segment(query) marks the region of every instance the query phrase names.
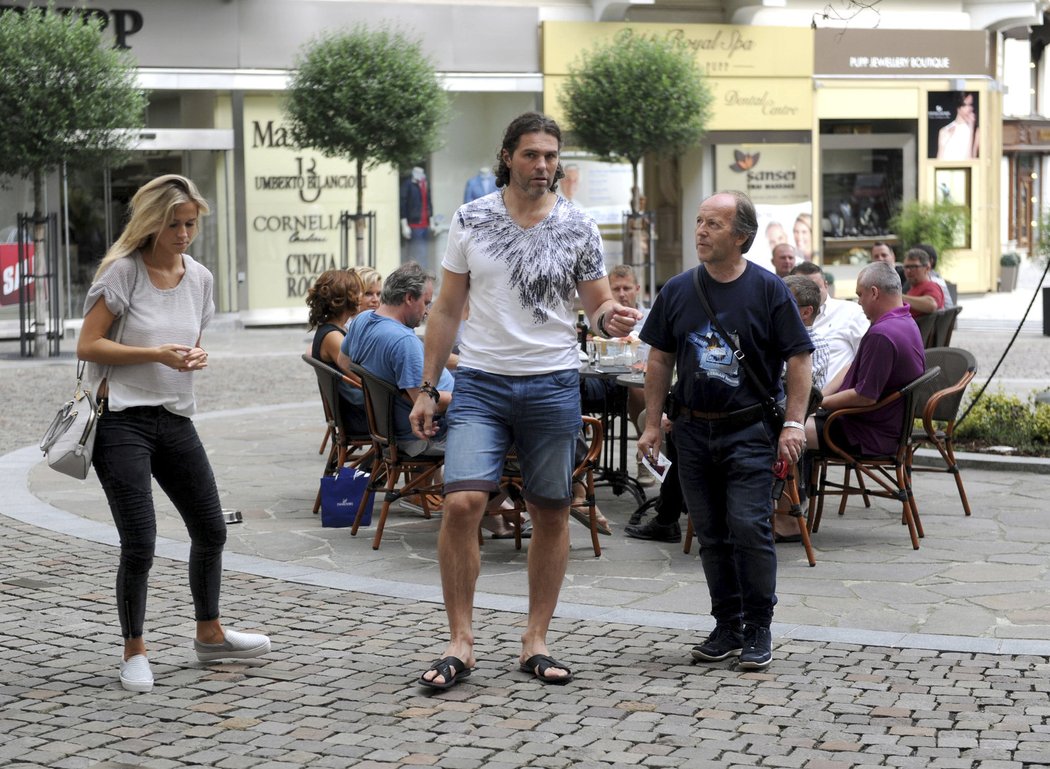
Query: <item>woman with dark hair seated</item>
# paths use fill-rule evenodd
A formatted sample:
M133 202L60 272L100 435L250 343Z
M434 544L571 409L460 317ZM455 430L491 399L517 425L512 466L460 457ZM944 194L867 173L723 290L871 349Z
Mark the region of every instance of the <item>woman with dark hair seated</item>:
M309 291L306 300L309 310L309 328L315 331L310 353L313 358L327 364L341 374L350 375L338 367L338 355L346 330L346 324L358 311L364 287L360 277L353 271L334 269L321 274ZM347 420L347 429L351 434L362 435L369 432L365 411L363 390L340 381L339 389L343 405L342 412Z

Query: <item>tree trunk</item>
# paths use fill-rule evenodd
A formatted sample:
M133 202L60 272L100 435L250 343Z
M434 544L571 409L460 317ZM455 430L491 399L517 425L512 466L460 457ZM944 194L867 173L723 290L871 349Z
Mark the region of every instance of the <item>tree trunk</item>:
M355 239L355 258L356 266L363 266L365 262L365 221L363 217L363 160L359 157L356 161L356 184L357 200L356 217L354 221Z
M632 174L631 207L631 213L636 215L639 211L641 193L638 182L638 160L631 158Z
M48 348L48 320L47 303L50 299L47 295L47 262L46 221L43 201L44 193L44 172L38 168L33 171L33 184L34 206L32 221L34 254L33 258L34 310L34 357L46 356Z
M632 181L631 216L629 220L630 244L630 253L627 263L633 265L642 265L646 260L643 245L647 233L642 231L645 224L644 217L640 216L641 200L641 193L638 183L638 160L632 159Z

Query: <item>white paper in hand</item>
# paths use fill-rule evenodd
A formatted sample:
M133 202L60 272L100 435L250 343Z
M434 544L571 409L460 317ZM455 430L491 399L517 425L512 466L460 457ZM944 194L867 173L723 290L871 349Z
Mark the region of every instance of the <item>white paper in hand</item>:
M657 479L662 484L672 463L661 451L655 461L648 455L643 456L642 463L649 473Z

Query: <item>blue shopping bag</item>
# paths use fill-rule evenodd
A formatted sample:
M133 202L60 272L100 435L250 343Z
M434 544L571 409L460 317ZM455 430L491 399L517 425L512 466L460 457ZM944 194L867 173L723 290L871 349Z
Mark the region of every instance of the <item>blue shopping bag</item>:
M352 526L364 493L370 481L370 475L351 467L343 467L335 475L322 477L320 481L321 499L321 522L323 527L339 528ZM371 522L374 492L369 492L363 501L365 507L361 521L361 526L369 526Z

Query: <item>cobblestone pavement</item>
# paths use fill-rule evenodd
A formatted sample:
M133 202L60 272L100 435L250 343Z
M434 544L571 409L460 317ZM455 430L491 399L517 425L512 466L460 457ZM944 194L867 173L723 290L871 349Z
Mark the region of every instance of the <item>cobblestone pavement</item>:
M324 584L302 582L297 564L264 572L247 568L253 521L233 534L224 583L223 618L231 627L270 633L275 650L261 661L203 666L191 656L191 610L180 543L162 546L154 568L147 628L157 685L150 695L128 695L116 681L119 641L112 603L116 550L85 535L63 515L59 533L8 518L0 565L0 767L123 769L127 767L442 767L767 766L830 769L880 766L1003 769L1050 766L1050 665L1046 652L997 654L901 644L812 640L778 632L773 666L763 673L743 673L730 664L691 665L688 652L703 630L634 621L609 609L554 619L551 648L575 670L578 679L567 687L542 686L516 670L522 613L488 606L477 612L479 666L472 677L449 692L430 696L413 684L445 638L445 615L434 599L361 591L371 580L347 573ZM1005 516L952 517L967 534L950 533L948 519L926 518L928 540L916 554L894 530L892 570L915 585L906 591L854 580L879 565L859 550L855 564L823 557L815 570L782 563L785 582L805 573L816 605L843 600L845 584L863 614L864 600L912 606L920 589L944 588L943 578L895 563L954 560L961 598L1040 629L1049 610L1044 527L1046 481L1025 492L976 471L972 496L984 494ZM201 419L201 431L216 430L206 444L219 453L242 491L256 475L274 475L282 458L256 454L260 444L222 440L221 430L242 406L282 405L273 428L307 420L302 403L315 399L315 384L298 357L307 340L299 329L239 330L220 326L207 338L213 366L200 380L198 395L203 412L227 410L220 420ZM68 357L57 362L0 360L0 384L7 404L0 414L0 455L33 444L71 385L73 367ZM1036 388L1050 381L1049 340L1025 329L1001 374ZM345 551L361 563L396 557L399 568L430 567L420 549L404 548L418 524L408 523L401 534L393 526L378 553L358 541ZM987 373L1010 336L993 319L984 327L959 330L953 343L973 350ZM506 576L521 580L522 557L486 546L490 591ZM0 513L15 505L14 480L45 496L39 471L0 477ZM571 568L584 577L628 548L615 536L604 559L575 558ZM331 559L332 533L311 522L318 562ZM1030 551L1005 553L997 542L1020 532ZM290 509L249 501L244 511L289 516ZM654 562L675 564L674 548L638 543L653 550ZM59 508L77 510L75 490L54 491ZM989 570L1012 572L1016 581L988 588ZM610 573L601 587L636 583L634 573ZM102 526L104 515L84 509L83 530ZM693 594L705 593L694 562L687 564ZM819 537L833 539L847 524L834 521ZM299 510L313 492L300 489L290 504ZM955 621L965 627L974 615L961 608ZM1046 647L1045 634L1029 637L1034 650ZM508 594L501 607L520 609L521 601ZM980 564L967 546L981 541ZM317 419L312 419L309 440L317 443ZM944 598L946 618L956 600Z
M191 659L189 607L183 564L159 558L152 573L149 641L157 684L152 694L129 695L116 684L117 651L110 605L114 563L113 549L9 522L0 561L0 655L0 765L13 769L229 767L259 769L434 766L458 769L516 767L804 767L818 769L883 766L1008 769L1050 765L1050 668L1045 657L990 655L795 641L778 642L774 666L764 673L743 673L728 663L691 665L686 652L697 636L683 631L555 619L551 642L578 677L568 687L544 686L517 672L516 643L522 627L519 613L479 611L479 667L471 678L447 693L431 697L412 682L430 659L434 639L443 635L444 615L439 606L228 573L224 583L224 617L230 626L269 632L275 649L266 659L204 666Z

